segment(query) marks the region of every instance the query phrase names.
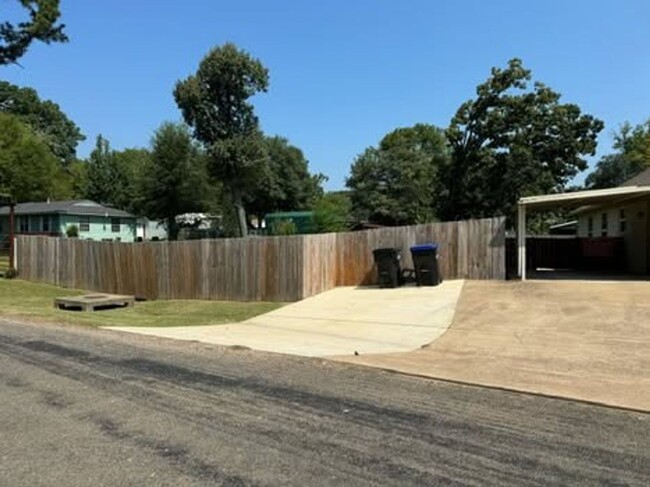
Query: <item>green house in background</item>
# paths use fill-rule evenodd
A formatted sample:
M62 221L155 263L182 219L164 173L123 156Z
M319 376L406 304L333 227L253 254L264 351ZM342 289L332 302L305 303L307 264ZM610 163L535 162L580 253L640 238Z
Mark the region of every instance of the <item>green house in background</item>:
M266 229L268 234L273 235L280 233L278 230L280 225L283 223L290 222L295 226L295 234L306 234L313 233L315 228L314 219L314 212L310 211L295 211L293 212L279 212L267 214L264 218Z
M124 211L104 206L88 200L74 200L72 201L38 202L19 203L15 207L15 234L23 235L66 236L66 230L74 224L78 229L78 238L88 240L134 242L136 237L136 217ZM9 235L9 206L0 207L0 241L7 239Z

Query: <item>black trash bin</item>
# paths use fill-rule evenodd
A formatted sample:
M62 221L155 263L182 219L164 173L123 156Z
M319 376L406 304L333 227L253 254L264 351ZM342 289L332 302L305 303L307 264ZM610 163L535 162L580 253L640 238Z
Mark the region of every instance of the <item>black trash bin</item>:
M418 286L434 286L440 284L442 281L439 270L437 255L438 245L434 244L425 244L411 247L411 251L416 275L416 282Z
M380 248L373 251L374 260L377 266L379 286L383 288L394 288L400 286L401 276L401 269L400 264L401 254L401 250L397 248Z

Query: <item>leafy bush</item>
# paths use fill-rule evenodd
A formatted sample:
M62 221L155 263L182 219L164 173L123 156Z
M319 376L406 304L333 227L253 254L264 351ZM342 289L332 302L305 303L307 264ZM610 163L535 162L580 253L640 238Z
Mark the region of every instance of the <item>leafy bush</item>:
M15 279L17 276L18 278L18 272L15 268L11 267L4 273L4 277L7 279Z
M275 235L280 236L295 235L297 232L297 228L295 223L291 220L282 220L274 224L272 228L272 234Z
M66 233L67 237L72 238L77 238L79 235L79 230L78 226L73 224L74 225L69 225L66 230Z
M314 208L314 215L315 229L317 233L338 232L344 232L349 230L351 218L351 206L349 196L343 193L327 193L316 204Z

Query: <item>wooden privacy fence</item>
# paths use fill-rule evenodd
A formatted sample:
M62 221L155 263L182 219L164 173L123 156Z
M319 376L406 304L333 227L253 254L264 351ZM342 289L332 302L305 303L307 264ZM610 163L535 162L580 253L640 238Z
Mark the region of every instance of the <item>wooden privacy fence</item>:
M501 218L386 228L348 233L171 242L128 243L87 241L75 239L26 236L17 236L17 267L22 279L108 293L127 294L148 299L193 299L293 301L302 299L336 287L374 284L376 277L372 249L384 247L398 247L402 249L403 267L413 267L409 249L412 245L431 242L439 243L439 264L444 278L505 279L505 220Z

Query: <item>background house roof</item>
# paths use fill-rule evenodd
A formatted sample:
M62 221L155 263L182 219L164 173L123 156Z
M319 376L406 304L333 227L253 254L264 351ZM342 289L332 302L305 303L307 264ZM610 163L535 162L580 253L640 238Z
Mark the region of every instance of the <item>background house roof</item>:
M73 200L69 201L35 202L20 203L15 206L15 215L22 215L49 214L62 214L88 216L100 216L130 218L134 218L134 216L125 211L109 207L103 206L97 203L87 200ZM2 207L0 210L0 215L9 215L9 207Z
M266 219L271 218L299 218L312 217L314 213L313 211L291 211L287 212L275 212L266 214L264 218Z
M626 181L620 185L620 187L639 186L650 186L650 168L647 169Z

